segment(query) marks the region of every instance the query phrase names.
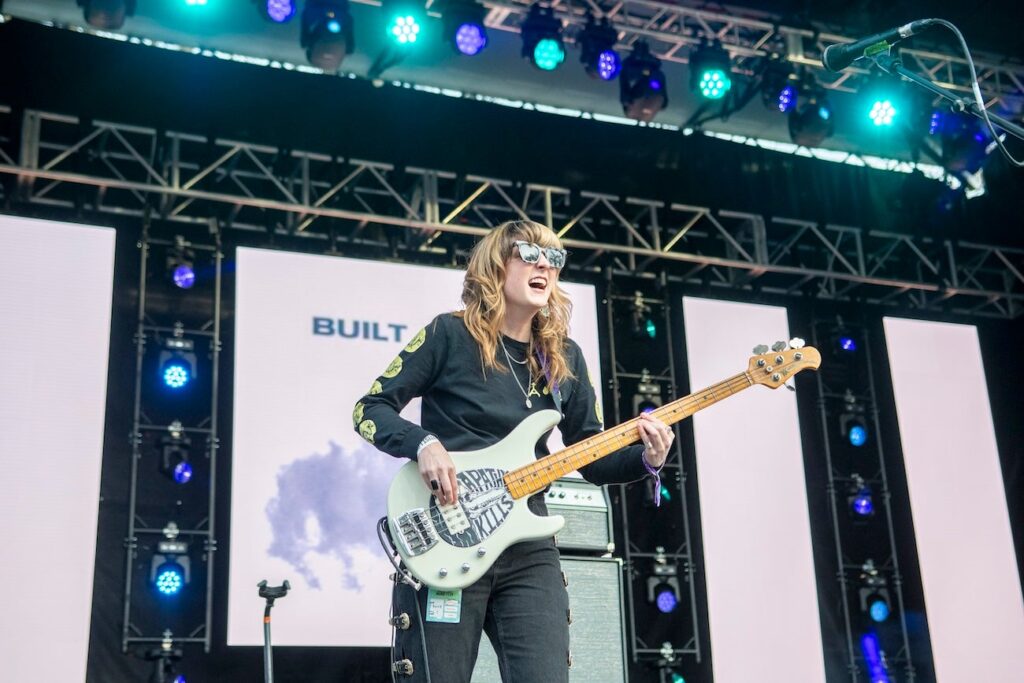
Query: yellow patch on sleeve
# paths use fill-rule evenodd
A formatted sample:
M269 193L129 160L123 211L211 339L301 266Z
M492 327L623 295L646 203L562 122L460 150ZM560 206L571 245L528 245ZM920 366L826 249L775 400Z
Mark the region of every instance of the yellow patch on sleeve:
M373 444L376 430L376 424L371 420L365 420L359 424L359 433L365 440L371 444Z
M424 327L411 339L404 349L405 352L412 353L419 349L424 343L426 336L426 328Z
M368 395L374 395L382 393L382 386L380 381L375 381L369 390Z
M384 378L393 378L401 372L402 368L403 362L400 356L397 356L389 365L386 370L382 374Z
M596 417L599 423L603 426L603 416L596 386L590 373L588 367L587 373L589 382L594 392L595 412Z
M361 402L358 402L355 406L353 414L353 420L354 426L358 426L362 422L365 405Z

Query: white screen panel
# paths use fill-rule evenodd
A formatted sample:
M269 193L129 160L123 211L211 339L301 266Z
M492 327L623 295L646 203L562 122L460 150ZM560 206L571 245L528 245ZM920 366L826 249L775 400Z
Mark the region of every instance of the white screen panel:
M774 391L756 385L694 416L695 443L707 583L711 648L715 683L746 683L765 679L765 671L773 667L786 672L786 680L805 683L824 682L824 663L803 464L795 395L783 388ZM683 297L684 320L691 389L696 391L745 370L754 345L789 338L787 314L784 308Z
M383 646L389 644L390 565L375 535L375 522L385 513L386 491L394 472L404 463L378 451L355 434L351 421L353 405L414 334L440 312L459 309L463 271L253 249L237 250L236 322L228 645L262 645L262 603L256 596L255 584L264 577L274 585L287 577L295 588L280 608L295 616L274 621L274 642L278 645L331 646ZM574 301L573 337L582 347L596 384L600 386L595 292L592 286L562 283ZM313 318L332 318L335 334L313 334ZM336 334L340 318L349 335L360 320L359 334L353 339ZM402 412L408 419L419 420L418 399Z
M0 585L7 588L0 616L0 660L5 681L81 681L85 679L92 598L109 346L115 234L109 229L0 216L0 419L0 460L7 484L0 499L0 534L4 549L0 569Z
M937 680L941 683L1015 683L1024 679L1024 605L1015 557L1000 466L976 327L885 317L885 331Z

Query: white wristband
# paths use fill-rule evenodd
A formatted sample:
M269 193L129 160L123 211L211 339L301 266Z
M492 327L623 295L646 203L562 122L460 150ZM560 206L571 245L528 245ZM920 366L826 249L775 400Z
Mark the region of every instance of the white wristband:
M431 434L429 434L422 439L417 448L416 454L417 458L423 450L428 446L433 443L440 443L437 437Z

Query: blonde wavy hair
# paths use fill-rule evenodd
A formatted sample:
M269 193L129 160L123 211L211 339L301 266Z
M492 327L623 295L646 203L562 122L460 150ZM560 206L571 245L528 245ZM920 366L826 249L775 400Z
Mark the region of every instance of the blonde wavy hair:
M483 366L501 372L509 370L503 360L498 361L497 352L506 305L503 289L506 278L506 265L510 258L519 258L514 253L514 243L519 240L535 243L543 247L563 248L558 236L547 226L527 220L505 222L496 227L475 246L471 253L463 286L462 300L466 310L455 313L464 319L467 328L480 347ZM549 299L547 317L539 313L533 317L528 357L532 374L537 376L546 371L549 386L555 386L573 377L566 352L572 305L568 296L555 279ZM546 360L547 368L542 369L537 352Z

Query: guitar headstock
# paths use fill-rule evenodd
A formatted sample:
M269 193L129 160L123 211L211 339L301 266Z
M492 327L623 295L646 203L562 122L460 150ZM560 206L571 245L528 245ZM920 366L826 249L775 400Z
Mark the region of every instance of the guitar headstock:
M760 345L752 349L755 355L750 358L747 372L755 384L761 384L775 389L782 385L791 377L807 368L818 369L821 361L820 353L814 347L804 347L803 339L795 338L788 342L776 342L770 349L765 345Z

